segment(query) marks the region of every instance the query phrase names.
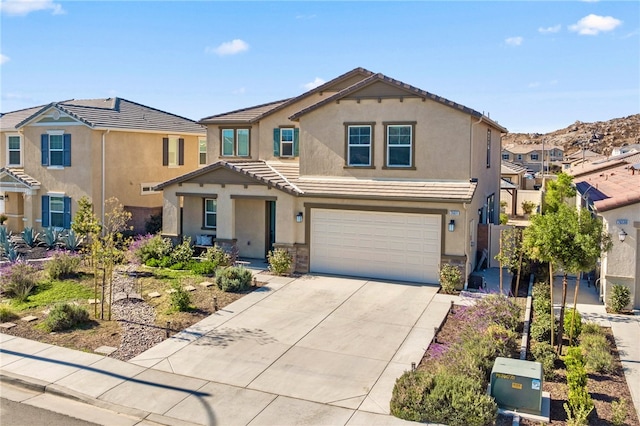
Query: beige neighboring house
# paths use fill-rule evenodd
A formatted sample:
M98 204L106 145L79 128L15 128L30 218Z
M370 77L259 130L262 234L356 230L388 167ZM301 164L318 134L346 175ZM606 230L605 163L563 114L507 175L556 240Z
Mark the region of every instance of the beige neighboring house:
M296 271L349 275L416 282L437 283L439 267L444 263L458 264L468 275L476 265L478 224L498 221L500 186L500 142L506 129L479 112L386 76L357 68L297 97L204 118L199 122L207 127L208 153L213 162L209 166L165 182L156 188L164 192L163 233L171 237L190 236L197 242L236 247L241 257L264 259L271 248L284 248L293 254Z
M564 151L562 147L558 146L538 144L512 144L503 147L501 154L502 160L511 162L520 165L533 172L537 172L542 171L542 162L544 162L545 171L549 171L551 166L561 167L563 159Z
M0 118L0 141L5 145L0 151L0 212L8 216L7 227L15 232L20 232L26 227L33 227L37 230L50 226L68 229L77 208L77 201L84 195L92 200L95 214L102 219L104 201L115 196L132 213L135 231L143 232L150 215L161 214L162 194L153 189L158 183L206 165L206 131L202 126L191 120L120 98L106 99L70 100L2 114Z
M596 216L602 220L606 231L611 234L613 245L611 250L602 256L600 268L600 295L603 301L609 301L612 285L621 284L630 288L633 308L640 310L640 151L634 155L628 155L593 164L588 171L578 172L573 176L578 195L576 199L578 207L590 209Z
M501 201L507 202L504 213L514 217L518 212L517 208L518 206L517 202L518 198L517 192L521 189L525 190L533 184L528 184L528 182L535 182L531 175L528 175L526 168L517 164L502 160L501 165ZM530 176L532 178L525 178L526 175Z

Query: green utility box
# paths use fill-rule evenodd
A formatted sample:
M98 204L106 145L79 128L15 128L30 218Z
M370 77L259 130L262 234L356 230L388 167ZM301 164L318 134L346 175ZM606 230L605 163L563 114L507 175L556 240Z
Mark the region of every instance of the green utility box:
M492 371L490 381L490 393L500 408L517 411L530 414L541 415L542 405L542 392L543 374L542 365L538 362L499 357L495 361Z

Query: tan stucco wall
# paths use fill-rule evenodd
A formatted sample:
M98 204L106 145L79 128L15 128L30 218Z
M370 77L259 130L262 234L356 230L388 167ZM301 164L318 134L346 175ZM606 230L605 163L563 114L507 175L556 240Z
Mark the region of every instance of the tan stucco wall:
M301 138L300 155L300 174L312 176L340 176L424 179L468 179L470 151L469 147L470 133L469 116L433 101L408 98L402 101L398 99L370 100L343 100L339 104L330 103L305 115L300 118ZM395 168L383 169L385 154L384 126L385 122L416 122L414 140L415 170ZM345 169L345 125L348 122L374 123L373 156L373 165L376 169L350 167Z
M607 292L613 284L624 284L629 286L632 292L632 302L635 308L640 308L640 208L638 204L634 204L622 208L600 213L604 220L606 231L611 234L613 245L611 250L603 256L602 265L602 281L604 285L601 287L603 299L607 300L609 296ZM627 234L624 242L619 242L618 233L622 228ZM627 220L627 224L617 224L617 220Z
M235 201L236 227L236 236L239 255L243 257L256 258L265 258L265 235L266 213L266 200L240 199ZM276 202L276 212L278 206Z

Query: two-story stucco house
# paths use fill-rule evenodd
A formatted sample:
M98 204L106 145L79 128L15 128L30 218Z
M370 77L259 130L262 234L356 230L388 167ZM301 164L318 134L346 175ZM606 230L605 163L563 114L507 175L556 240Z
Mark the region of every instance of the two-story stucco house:
M162 194L153 190L156 184L207 164L206 130L194 121L120 98L70 100L3 114L0 118L0 140L4 145L0 152L0 212L8 216L7 227L17 233L28 226L39 229L50 226L69 229L79 199L85 195L93 202L96 215L102 219L104 201L115 196L132 214L134 230L144 232L146 220L153 214L160 214L162 206Z
M294 256L296 270L420 282L437 283L440 264L456 263L469 275L476 262L477 224L498 221L500 185L500 142L506 129L479 112L386 76L357 68L297 97L204 118L199 122L207 127L208 153L213 162L208 166L163 183L156 188L164 192L163 233L169 236L189 236L195 240L209 234L220 245L235 246L242 257L263 258L272 247L287 248Z
M561 146L546 145L540 144L523 144L521 145L513 144L508 146L503 147L501 155L502 160L508 161L522 166L533 172L542 171L543 160L545 171L549 171L553 167L560 169L563 160L564 150Z

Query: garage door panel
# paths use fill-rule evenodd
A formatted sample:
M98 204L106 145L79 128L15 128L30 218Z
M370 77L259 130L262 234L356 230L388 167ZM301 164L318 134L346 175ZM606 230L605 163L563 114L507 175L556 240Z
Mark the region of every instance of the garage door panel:
M310 255L311 271L387 279L434 283L438 281L438 266L440 259L441 217L437 215L409 214L347 210L313 209L311 213L311 250Z

